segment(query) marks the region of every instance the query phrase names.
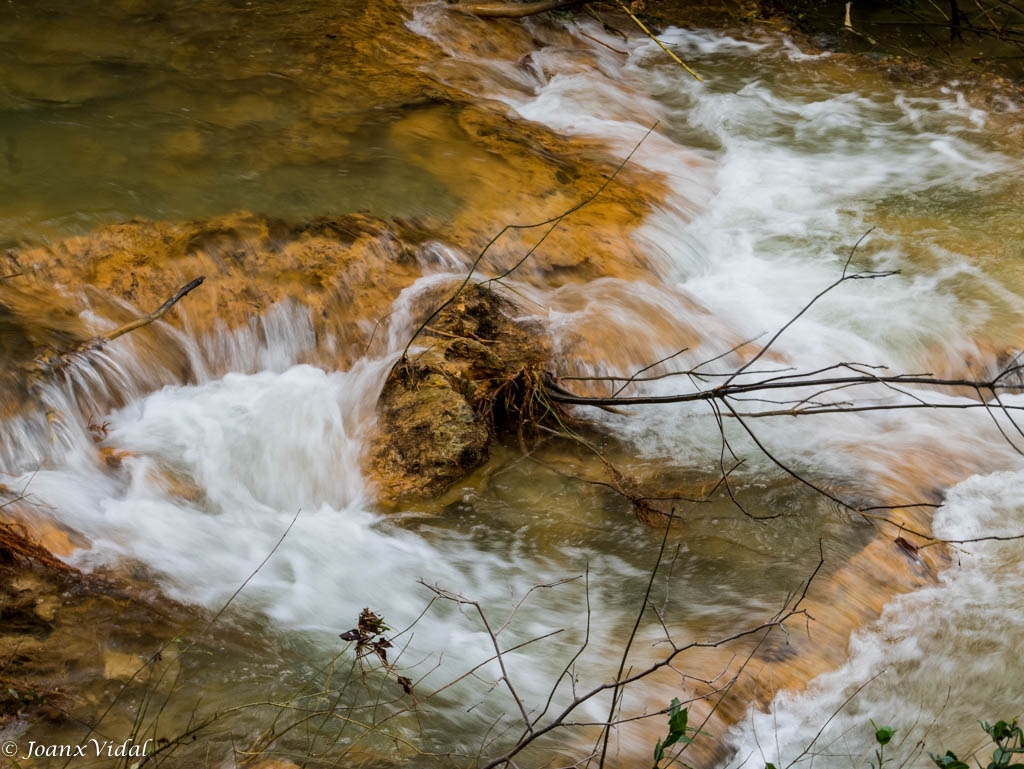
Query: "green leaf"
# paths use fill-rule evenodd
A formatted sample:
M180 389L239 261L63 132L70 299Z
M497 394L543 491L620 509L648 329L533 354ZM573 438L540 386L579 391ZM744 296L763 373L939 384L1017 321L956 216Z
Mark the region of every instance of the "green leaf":
M776 765L773 763L770 763L766 764L765 769L777 769Z
M996 724L991 725L986 722L982 722L982 727L990 736L995 741L1001 741L1012 735L1015 723L1012 725L1000 719Z
M875 738L877 743L883 746L888 744L891 740L896 730L894 727L888 726L879 727L873 720L870 720L871 725L875 728Z
M677 743L688 744L692 743L692 739L680 732L671 732L663 743L663 747L667 748Z
M943 769L971 769L968 764L962 761L951 751L947 751L945 755L939 756L929 753L929 755L935 765Z
M887 745L892 739L896 730L892 727L887 726L885 727L877 728L875 732L875 738L879 745Z
M682 709L673 711L669 721L669 729L671 733L676 733L685 734L688 722L688 709ZM677 705L679 700L673 700L673 705Z
M664 755L664 747L661 740L658 738L654 751L655 769L656 769L658 764Z

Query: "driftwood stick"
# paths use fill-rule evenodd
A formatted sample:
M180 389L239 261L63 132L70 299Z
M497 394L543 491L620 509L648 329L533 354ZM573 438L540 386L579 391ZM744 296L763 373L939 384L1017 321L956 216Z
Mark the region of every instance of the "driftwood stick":
M689 66L678 56L647 27L621 0L617 0L617 3L620 8L643 32L648 37L653 41L668 55L688 73L699 82L704 82L702 77Z
M125 324L115 329L102 337L103 341L109 342L121 336L153 322L160 318L185 296L204 282L205 277L201 276L179 289L176 294L163 303L158 309L149 314Z
M181 299L204 282L205 276L199 276L183 286L157 309L153 312L115 328L108 334L94 336L72 349L61 352L48 351L36 359L29 372L30 382L29 391L38 398L43 377L48 376L61 375L76 359L87 359L89 355L100 351L109 342L160 319L164 315ZM47 408L47 423L60 419L62 414ZM51 439L54 437L51 426ZM4 544L0 536L0 545Z
M532 2L521 3L513 2L462 2L450 4L447 9L467 14L488 18L521 18L563 8L584 4L590 0L536 0Z
M198 277L181 288L155 311L115 328L107 334L95 336L66 351L58 352L52 351L36 360L36 373L49 374L62 371L75 357L82 355L86 356L101 349L109 342L160 319L164 315L181 299L204 282L205 277Z

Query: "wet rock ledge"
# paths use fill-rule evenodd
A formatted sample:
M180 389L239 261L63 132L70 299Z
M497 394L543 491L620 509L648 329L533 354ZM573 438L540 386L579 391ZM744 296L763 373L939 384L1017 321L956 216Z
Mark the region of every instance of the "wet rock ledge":
M158 595L156 588L142 589L112 575L85 575L55 557L32 536L26 527L0 517L0 732L9 737L40 720L54 725L89 717L91 706L108 696L110 683L119 689L156 664L153 655L186 627L196 625L202 613ZM172 664L174 655L165 650L163 665Z

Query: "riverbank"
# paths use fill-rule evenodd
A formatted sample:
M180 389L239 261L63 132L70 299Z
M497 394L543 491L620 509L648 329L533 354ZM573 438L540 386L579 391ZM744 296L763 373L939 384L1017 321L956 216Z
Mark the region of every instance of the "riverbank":
M895 82L922 86L957 81L965 87L976 87L987 108L1005 110L1008 105L1020 105L1024 98L1024 15L1007 4L983 5L970 9L971 18L963 17L961 27L950 33L950 12L934 3L902 3L852 2L848 27L846 0L750 0L746 2L688 3L677 0L650 0L638 6L638 17L654 30L668 27L761 30L789 35L803 50L854 56L861 66L875 66ZM617 16L616 26L635 35L636 30L627 17Z

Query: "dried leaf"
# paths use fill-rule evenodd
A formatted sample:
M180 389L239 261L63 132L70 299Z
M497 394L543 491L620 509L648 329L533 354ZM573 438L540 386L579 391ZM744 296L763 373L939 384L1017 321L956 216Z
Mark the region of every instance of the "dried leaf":
M381 618L368 608L364 608L360 614L358 622L358 628L367 636L373 636L384 632L389 629Z
M915 545L902 537L903 536L898 536L895 540L895 544L901 548L911 559L918 563L923 563L923 562L919 554L919 548Z

